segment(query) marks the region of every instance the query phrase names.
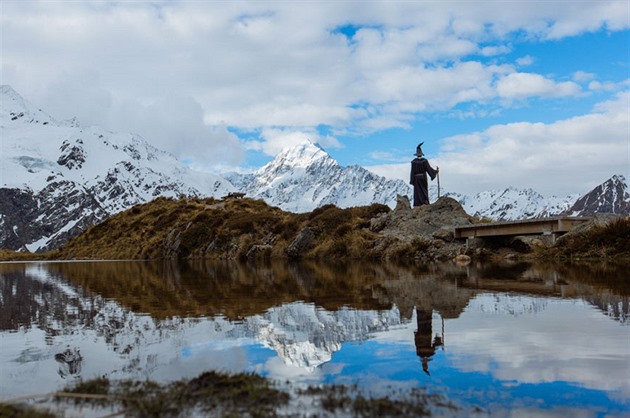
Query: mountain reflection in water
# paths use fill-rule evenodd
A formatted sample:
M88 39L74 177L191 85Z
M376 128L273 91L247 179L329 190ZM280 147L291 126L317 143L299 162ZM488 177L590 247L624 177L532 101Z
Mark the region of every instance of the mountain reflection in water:
M160 381L192 377L205 370L252 371L274 378L306 383L360 383L373 390L386 385L404 387L428 386L447 393L455 401L493 411L526 408L554 409L578 405L593 411L593 417L630 407L630 327L630 286L625 268L597 265L567 267L514 264L460 267L452 264L407 267L389 264L353 263L340 264L302 263L247 264L199 261L183 262L120 262L0 263L0 330L1 362L0 399L59 389L69 380L105 376L113 378L149 378Z

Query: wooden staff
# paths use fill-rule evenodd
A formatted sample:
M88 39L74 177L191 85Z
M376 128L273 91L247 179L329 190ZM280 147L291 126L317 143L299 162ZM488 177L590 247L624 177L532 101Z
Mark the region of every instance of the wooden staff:
M436 168L438 168L437 173L437 177L438 193L438 199L440 198L441 194L440 182L439 167Z

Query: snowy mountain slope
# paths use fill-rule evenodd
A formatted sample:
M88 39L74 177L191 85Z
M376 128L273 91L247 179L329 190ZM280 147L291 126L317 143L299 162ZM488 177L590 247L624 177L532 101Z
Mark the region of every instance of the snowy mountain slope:
M622 175L614 175L613 177L595 188L580 198L569 208L562 213L573 216L589 216L598 213L630 214L630 195L625 177Z
M447 193L446 195L459 201L467 212L474 216L484 217L496 220L514 220L564 215L571 216L591 216L596 213L630 214L630 194L626 180L623 175L615 175L584 195L573 194L566 197L544 197L531 189L521 190L510 187L503 190L484 191L473 196L468 196L455 193Z
M521 190L510 187L503 190L494 190L481 192L473 196L467 196L449 192L447 195L459 201L467 212L474 216L484 217L496 220L511 220L554 216L566 211L578 197L578 195L572 195L562 198L553 196L547 199L531 189Z
M221 196L235 189L229 182L215 175L195 172L186 167L173 156L152 146L139 136L108 131L98 127L81 127L76 121L58 122L25 100L9 86L1 86L0 131L2 139L0 178L0 248L24 249L39 251L55 248L87 227L112 214L160 196L198 195L209 196Z
M225 175L235 186L250 197L263 199L270 204L291 212L306 212L328 203L343 207L366 205L377 203L387 204L394 207L397 194L410 196L411 188L401 180L390 180L375 174L359 166L342 167L322 149L313 143L307 142L284 150L269 163L253 173L245 175L233 174Z

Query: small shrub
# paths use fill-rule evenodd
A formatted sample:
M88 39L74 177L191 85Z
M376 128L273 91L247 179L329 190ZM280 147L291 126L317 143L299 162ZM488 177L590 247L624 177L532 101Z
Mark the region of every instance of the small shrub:
M213 229L207 224L203 222L198 222L190 225L190 226L187 230L183 232L181 237L180 252L182 256L188 255L209 242L212 238Z
M341 209L333 205L326 205L321 207L322 211L314 210L310 219L312 225L320 228L324 231L333 231L343 223L350 222L352 218L352 212L348 209Z
M56 415L51 412L39 410L32 406L19 405L19 406L8 404L0 403L0 417L9 417L40 418L56 418Z
M336 237L342 237L346 235L352 231L352 225L348 223L344 223L336 228L332 234Z
M620 255L630 255L630 218L626 217L617 219L604 226L595 226L582 233L572 235L565 237L557 242L555 255L564 256L601 257L612 257Z
M109 379L101 377L90 380L81 381L71 388L67 388L66 393L81 394L100 395L105 396L109 395L110 385ZM111 401L106 398L96 398L90 401L95 402L99 404L104 405ZM78 398L74 398L76 403L80 403L85 402L85 399Z
M292 239L300 230L300 224L297 217L290 216L276 222L270 230L275 234L280 235L286 240Z
M274 224L277 219L274 215L267 213L256 213L246 212L241 214L236 214L227 219L224 225L225 228L239 233L246 233L251 232L257 228L255 227L263 228L271 224Z
M336 208L336 206L332 204L327 204L313 210L309 215L308 213L308 219L310 220L314 219L322 214L328 210L334 208Z
M330 257L335 258L343 258L349 256L349 249L347 244L344 240L340 239L335 239L332 243L327 252Z
M356 216L368 221L371 219L376 217L381 214L385 213L389 213L392 209L388 206L383 204L377 203L372 204L372 205L353 208L353 212L354 212Z
M395 249L391 255L392 259L405 260L410 260L416 257L416 254L428 250L431 244L430 241L420 238L414 238L411 242L402 244Z

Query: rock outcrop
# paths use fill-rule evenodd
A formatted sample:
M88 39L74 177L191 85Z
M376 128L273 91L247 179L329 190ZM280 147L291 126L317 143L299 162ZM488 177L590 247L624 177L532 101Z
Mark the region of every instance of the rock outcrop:
M454 242L454 231L457 226L469 225L473 223L473 218L465 212L461 205L454 199L447 197L440 198L433 204L412 208L406 196L398 196L396 208L389 213L381 215L371 220L370 229L383 237L383 251L386 257L403 258L411 257L420 261L425 261L451 259L462 253L465 249L461 242Z

